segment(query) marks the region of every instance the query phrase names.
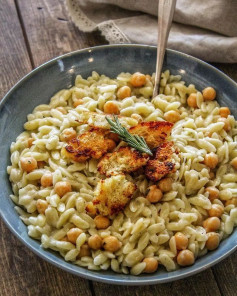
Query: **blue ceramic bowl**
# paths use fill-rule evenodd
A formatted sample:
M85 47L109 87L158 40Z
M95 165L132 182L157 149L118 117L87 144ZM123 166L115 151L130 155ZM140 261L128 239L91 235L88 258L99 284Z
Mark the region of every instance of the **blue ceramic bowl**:
M134 72L139 71L150 74L155 71L156 57L156 48L142 45L114 45L110 46L102 46L81 50L58 57L42 65L24 77L9 91L0 104L0 137L1 141L0 148L0 161L1 165L0 172L0 213L7 226L23 243L39 256L51 263L69 272L88 279L114 284L129 285L140 285L162 283L183 278L204 270L222 260L237 248L237 230L227 239L222 242L218 249L197 260L193 266L167 273L163 268L154 274L136 276L116 274L110 271L95 272L74 265L63 260L57 253L42 249L38 241L31 239L27 234L27 229L14 209L14 205L8 196L12 193L6 170L10 156L9 149L10 145L23 130L23 124L26 120L27 114L31 113L34 107L40 104L47 104L52 95L63 88L69 88L73 86L76 74L80 74L85 77L89 76L93 70L109 76L114 77L121 72ZM173 50L167 50L163 68L171 70L172 74L181 74L185 82L195 84L198 90L210 85L217 90L219 103L224 106L228 106L237 119L236 105L237 91L237 84L217 69L195 58Z

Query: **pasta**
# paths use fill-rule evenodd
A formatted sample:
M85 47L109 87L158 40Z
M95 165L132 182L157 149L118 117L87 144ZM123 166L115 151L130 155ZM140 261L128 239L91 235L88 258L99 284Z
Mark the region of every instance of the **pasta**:
M230 235L237 224L237 159L237 124L231 113L224 116L217 101L208 99L192 85L186 85L179 75L171 75L168 69L161 76L159 95L151 100L154 83L154 76L142 75L143 82L136 81L136 85L131 84L136 77L128 73L120 73L115 80L94 72L86 79L77 74L74 87L66 90L61 90L52 97L48 105L39 105L28 116L23 131L11 145L11 164L7 169L14 193L10 196L22 221L27 225L29 236L40 241L43 248L55 250L68 261L91 270L105 270L110 269L117 273L138 275L144 272L154 272L162 265L168 271L192 264L197 258L218 247L220 241ZM127 184L133 184L134 193L124 209L103 219L98 218L96 223L94 218L96 214L93 204L95 189L98 183L109 184L97 170L99 159L89 157L83 162L77 162L64 156L62 152L69 138L90 131L92 127L108 130L109 126L103 113L114 105L118 108L121 124L128 129L137 125L141 122L160 121L168 120L174 123L169 140L173 142L178 152L172 156L176 169L167 176L173 181L161 194L161 199L156 203L146 197L151 188L162 188L159 182L153 182L146 177L143 170L132 173L110 177L111 181L126 179ZM129 86L129 96L119 100L117 93L120 88L120 98L123 86ZM219 205L221 212L216 214L214 205ZM180 249L182 237L188 243ZM60 182L62 195L55 188ZM112 106L105 108L107 102L112 102ZM216 239L213 244L210 238L214 235Z

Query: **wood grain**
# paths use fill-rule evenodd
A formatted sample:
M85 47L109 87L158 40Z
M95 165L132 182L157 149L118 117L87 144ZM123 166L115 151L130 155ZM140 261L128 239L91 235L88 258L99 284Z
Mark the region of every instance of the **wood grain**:
M194 276L190 277L186 279L164 284L149 286L132 287L124 286L115 286L99 283L93 282L93 286L95 294L99 296L112 295L135 296L151 296L155 295L170 296L217 296L221 295L212 273L210 269L206 271Z
M6 92L24 75L31 70L31 66L29 58L25 44L24 38L18 18L16 8L13 0L6 1L1 1L0 12L0 18L1 22L0 29L0 83L0 100Z
M216 63L211 64L220 70L236 82L237 82L237 63L233 64L226 64Z
M237 252L235 252L235 253L223 261L212 268L215 278L217 282L222 295L235 296L237 295Z
M65 7L64 0L36 0L38 1L30 0L17 0L23 21L32 56L35 64L37 66L54 57L68 52L96 45L104 44L105 40L98 34L87 34L83 33L76 28L69 19Z

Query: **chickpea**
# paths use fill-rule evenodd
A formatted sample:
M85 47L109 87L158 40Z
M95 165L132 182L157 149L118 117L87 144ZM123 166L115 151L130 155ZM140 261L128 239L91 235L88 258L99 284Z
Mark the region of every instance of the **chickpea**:
M77 135L76 131L72 128L68 128L64 130L63 131L60 136L60 140L62 141L66 141L66 142L76 137Z
M214 232L210 232L209 234L208 232L208 238L206 242L206 248L209 250L213 250L217 248L219 246L220 240L219 234Z
M174 123L180 120L180 116L179 112L178 112L174 110L171 110L167 112L164 115L164 119L169 122Z
M49 187L53 185L53 176L51 172L46 172L41 178L41 185L44 187Z
M116 144L113 140L109 139L107 139L106 142L108 149L108 151L113 151L116 146Z
M83 231L81 229L77 228L71 228L67 233L67 235L68 241L74 244L76 244L76 241L78 237Z
M35 158L31 157L22 157L20 161L22 170L27 172L28 173L32 171L37 168L37 160L36 162Z
M206 232L210 232L218 230L220 227L220 219L217 217L210 217L203 221L203 227L205 228Z
M99 215L100 216L96 216L94 219L95 224L97 229L105 229L109 227L110 225L110 221L107 217Z
M82 99L78 99L76 100L75 100L73 104L74 108L76 108L78 106L83 104L83 100Z
M91 235L93 236L89 237L88 242L89 247L94 250L97 250L101 248L102 246L102 239L99 235L95 234L96 235Z
M204 190L209 193L209 197L207 198L209 198L211 202L218 198L219 196L219 190L217 188L213 187L209 186L211 187L208 187Z
M128 86L123 86L122 88L121 86L117 92L117 96L119 100L122 100L126 98L131 96L131 88Z
M197 104L197 94L195 93L191 93L188 98L187 101L188 106L193 108L197 108L198 107Z
M67 114L67 111L62 107L57 107L56 109L63 114Z
M228 118L227 118L222 117L218 119L218 122L224 122L224 124L223 129L227 132L231 130L231 126L229 121Z
M171 178L164 178L158 182L158 186L162 192L168 192L172 190L173 179Z
M146 76L143 74L139 72L134 73L131 77L130 82L131 83L133 87L141 87L145 85L146 81Z
M54 189L56 193L57 194L61 197L72 190L71 185L68 181L59 181L61 182L57 182L54 187Z
M209 100L207 101L211 100L214 100L216 97L216 93L215 89L211 87L208 87L206 88L202 91L204 100Z
M103 239L103 248L107 251L111 252L115 252L119 250L120 249L122 245L120 241L114 236L107 236L107 237Z
M146 197L148 201L152 203L156 203L161 200L161 198L163 197L163 193L162 192L159 188L158 189L156 185L153 185L149 187L149 191Z
M48 205L47 201L45 200L39 199L36 201L36 205L37 211L41 214L45 214L45 210L47 209Z
M92 202L89 202L86 206L86 211L87 211L89 215L94 216L96 215L96 209Z
M117 104L118 103L116 103L112 101L107 101L104 106L104 112L108 114L114 114L118 115L119 113L119 108Z
M225 202L225 206L231 205L235 205L233 206L237 207L237 199L235 198L231 198L233 199L230 199Z
M132 118L138 121L139 123L143 121L143 119L141 115L135 113L131 115L131 119Z
M221 107L219 110L219 115L222 117L227 118L229 114L230 115L231 114L230 109L227 107Z
M183 233L179 232L178 231L175 235L175 239L176 245L177 250L183 250L187 248L188 244L188 238Z
M89 248L88 244L84 244L80 247L80 251L78 256L81 257L90 256L91 254L90 248Z
M213 204L210 210L208 210L208 213L210 217L216 217L220 218L224 212L224 210L223 206L222 206L218 204Z
M34 139L33 138L29 138L27 144L28 142L28 148L30 148L33 144Z
M181 266L188 266L193 264L195 260L194 255L190 250L184 250L180 251L177 257L177 263Z
M204 160L204 164L210 168L213 169L217 166L219 159L218 161L218 157L215 153L211 152L211 153L205 155Z
M144 270L145 273L152 273L156 271L158 267L158 261L154 258L150 257L148 258L144 258L143 261L144 262L146 263L146 266Z
M231 164L237 171L237 157L236 157L232 159Z

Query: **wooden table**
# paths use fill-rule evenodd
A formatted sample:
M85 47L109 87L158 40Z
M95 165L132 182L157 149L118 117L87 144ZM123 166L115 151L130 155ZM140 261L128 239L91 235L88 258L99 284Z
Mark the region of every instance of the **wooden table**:
M225 295L237 295L237 252L219 264L199 274L186 279L166 284L151 286L140 287L114 286L85 280L65 272L44 261L29 250L11 234L2 221L0 221L0 229L1 233L0 242L0 296L48 295L52 296L65 295L99 296L116 295L130 296L135 295L183 295L197 295L201 296L206 295L214 296ZM98 33L86 34L79 31L68 18L63 0L1 0L0 10L0 98L24 75L47 60L64 53L83 48L107 43ZM219 64L215 65L237 81L237 65Z

